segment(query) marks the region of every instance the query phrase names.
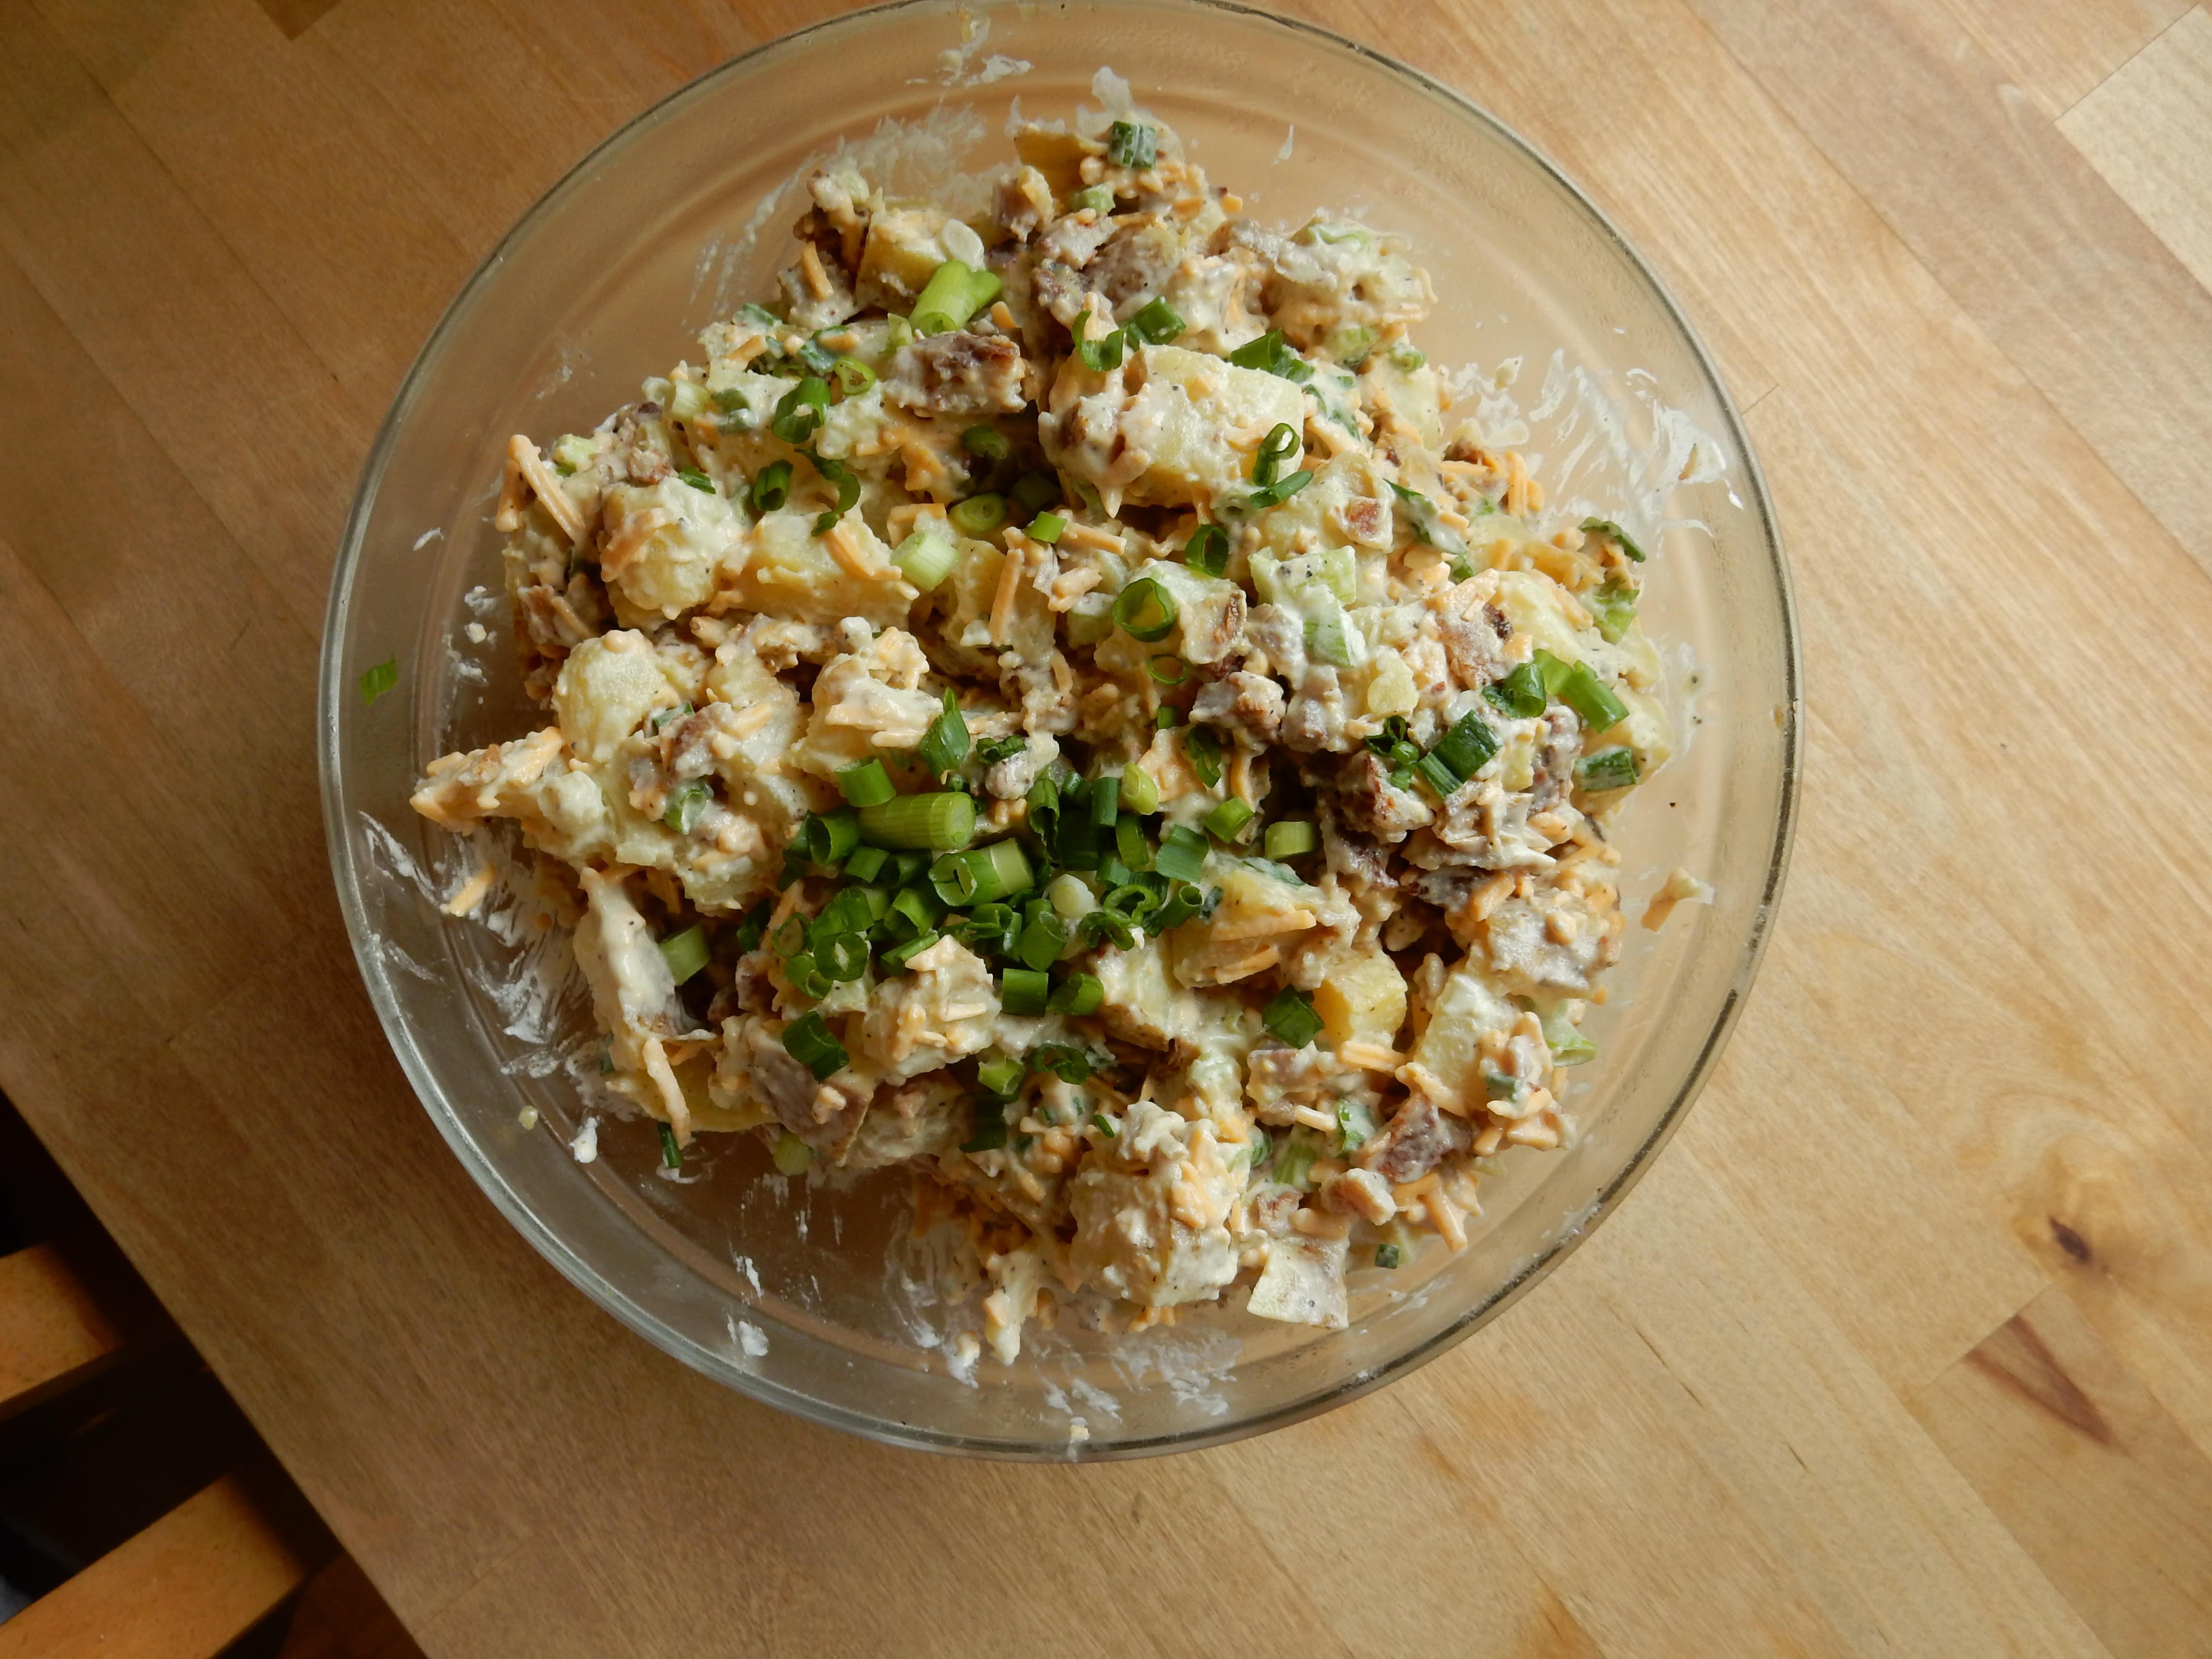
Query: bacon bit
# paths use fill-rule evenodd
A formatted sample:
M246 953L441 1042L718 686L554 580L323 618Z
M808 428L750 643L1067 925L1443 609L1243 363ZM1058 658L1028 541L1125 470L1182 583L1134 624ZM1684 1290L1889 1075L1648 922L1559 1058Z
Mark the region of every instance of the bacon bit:
M650 1036L646 1039L641 1050L648 1076L657 1087L678 1147L688 1146L692 1137L692 1126L688 1105L672 1068L660 1037Z
M1048 599L1048 607L1055 612L1066 612L1085 594L1098 586L1102 579L1097 569L1086 568L1064 572L1054 580Z
M1003 556L999 581L989 615L989 635L992 644L1004 646L1007 641L1013 607L1026 561L1018 549Z
M1075 548L1109 551L1119 554L1125 549L1122 538L1097 527L1070 520L1059 538L1059 544Z
M860 545L848 519L840 519L823 538L836 562L849 574L859 579L874 580L889 579L897 574L896 568L875 560L870 550Z
M1358 1069L1385 1072L1394 1074L1411 1060L1409 1056L1381 1044L1363 1040L1352 1040L1339 1045L1335 1052L1340 1063Z
M509 438L509 459L573 544L582 545L587 530L580 509L562 486L558 476L548 466L536 447L526 434L517 434Z
M495 872L488 861L481 864L457 892L440 908L448 916L461 917L472 913L489 891L495 879Z

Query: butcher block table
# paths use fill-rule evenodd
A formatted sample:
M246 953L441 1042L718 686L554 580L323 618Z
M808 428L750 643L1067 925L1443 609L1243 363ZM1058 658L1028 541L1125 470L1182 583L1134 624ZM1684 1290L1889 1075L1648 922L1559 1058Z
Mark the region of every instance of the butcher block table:
M2173 1655L2212 1653L2212 14L2165 0L1551 0L1310 3L1300 14L1416 64L1492 110L1565 166L1654 262L1712 346L1765 468L1793 562L1808 666L1803 808L1780 925L1750 1006L1703 1101L1617 1215L1529 1297L1405 1382L1308 1423L1202 1455L1080 1468L990 1465L885 1449L775 1415L663 1358L556 1278L474 1189L410 1094L357 981L324 859L313 720L319 633L340 523L382 410L444 303L531 200L617 125L722 58L823 14L804 0L0 0L0 1081L427 1650L467 1658L749 1654Z

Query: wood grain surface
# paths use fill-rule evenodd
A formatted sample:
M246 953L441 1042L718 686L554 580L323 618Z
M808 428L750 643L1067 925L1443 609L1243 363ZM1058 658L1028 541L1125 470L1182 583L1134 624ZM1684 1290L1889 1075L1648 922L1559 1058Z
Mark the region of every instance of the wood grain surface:
M1654 260L1714 344L1765 465L1792 552L1807 649L1808 769L1794 875L1760 986L1705 1100L1622 1211L1535 1294L1449 1355L1378 1395L1293 1429L1200 1455L1073 1470L977 1465L887 1450L781 1419L652 1352L556 1279L477 1194L411 1101L356 981L324 864L312 741L316 636L341 518L381 410L441 304L532 198L612 127L694 73L826 9L806 0L0 0L0 1079L391 1603L434 1655L1442 1653L1512 1656L2212 1655L2212 1013L2202 732L2212 646L2212 17L2172 0L1307 0L1301 13L1413 61L1492 108L1565 165Z

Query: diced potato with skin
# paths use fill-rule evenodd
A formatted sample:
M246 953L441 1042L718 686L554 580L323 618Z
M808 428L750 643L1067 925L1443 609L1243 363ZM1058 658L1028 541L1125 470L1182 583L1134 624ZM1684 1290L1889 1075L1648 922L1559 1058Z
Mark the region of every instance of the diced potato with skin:
M1522 1011L1487 984L1483 967L1464 963L1449 975L1432 1006L1431 1018L1411 1055L1411 1066L1420 1069L1414 1077L1435 1079L1436 1091L1417 1083L1425 1092L1437 1093L1436 1105L1464 1115L1480 1109L1485 1098L1480 1044L1485 1036L1510 1034L1522 1018Z
M1174 951L1176 976L1183 985L1195 987L1231 983L1275 966L1304 933L1317 926L1324 900L1317 889L1285 883L1238 862L1222 868L1216 865L1223 896L1210 921L1187 922L1170 936Z
M831 781L837 770L883 752L916 749L941 709L941 696L919 689L919 682L930 665L911 635L893 628L878 635L867 650L839 655L827 665L815 684L805 736L793 752L792 764Z
M1252 455L1268 432L1279 423L1304 431L1304 395L1293 383L1261 370L1240 368L1209 355L1172 346L1146 346L1139 355L1144 379L1122 415L1121 428L1129 447L1147 458L1148 465L1124 492L1130 502L1169 505L1210 503L1224 492L1248 483Z
M940 237L948 216L934 207L886 208L872 214L862 254L856 291L863 308L872 305L903 314L948 256Z
M607 490L601 542L601 570L619 619L630 627L649 626L658 620L672 620L702 604L714 592L718 574L733 561L741 565L744 555L744 523L728 500L720 494L701 490L672 476L648 488L619 483Z
M568 655L556 684L553 699L559 726L574 752L586 763L601 765L611 760L622 742L656 710L677 707L685 695L673 682L669 665L642 633L623 629L586 641Z
M1146 937L1130 951L1104 950L1098 953L1091 969L1100 979L1103 991L1101 1015L1109 1032L1123 1040L1155 1051L1164 1051L1178 1042L1197 1042L1207 1030L1204 1007L1199 996L1178 984L1169 971L1167 942Z
M1071 1266L1090 1285L1146 1307L1164 1307L1206 1298L1236 1278L1238 1254L1226 1224L1244 1179L1243 1162L1224 1155L1210 1121L1188 1121L1149 1100L1132 1104L1115 1139L1085 1160L1067 1190L1077 1231L1070 1255Z
M751 556L740 579L730 591L738 605L780 617L834 627L848 617L860 617L879 629L902 624L917 592L890 564L890 551L856 514L848 515L841 526L872 565L891 573L884 576L855 576L837 561L826 538L813 534L814 513L782 509L766 514L750 531Z
M1338 1329L1348 1324L1348 1299L1343 1276L1348 1249L1348 1240L1286 1237L1272 1239L1266 1264L1248 1299L1247 1310L1255 1316L1279 1322Z
M1407 369L1396 364L1386 350L1377 350L1367 360L1361 374L1363 397L1371 409L1386 402L1390 411L1418 432L1422 446L1432 450L1441 447L1441 392L1435 369L1425 364Z
M1237 646L1248 605L1241 586L1224 578L1209 578L1179 562L1150 561L1132 573L1132 580L1151 578L1170 591L1176 602L1177 617L1173 633L1158 642L1137 641L1122 634L1141 649L1147 662L1154 653L1170 653L1194 664L1218 662Z
M717 755L716 769L726 802L759 827L765 845L773 848L787 846L817 802L806 782L786 768L786 758L797 739L802 720L796 692L762 663L754 650L739 640L719 646L705 685L708 694L745 715L752 729L737 741L730 755ZM762 706L769 710L764 720L750 713Z
M1301 984L1310 985L1314 1008L1323 1021L1327 1042L1332 1048L1358 1040L1392 1048L1407 1012L1407 992L1404 976L1393 960L1376 945L1343 940L1308 954L1300 962L1297 977Z
M1497 573L1497 602L1517 634L1526 634L1534 645L1570 665L1587 662L1601 677L1630 712L1611 732L1585 732L1585 750L1609 743L1622 743L1635 750L1642 770L1647 773L1672 756L1672 725L1658 700L1638 687L1658 684L1659 671L1655 650L1639 626L1632 626L1619 643L1607 643L1595 628L1576 628L1563 605L1564 589L1538 573L1507 570Z
M1314 457L1304 464L1316 474L1311 482L1279 506L1267 512L1259 521L1267 548L1282 557L1346 545L1387 552L1394 525L1391 491L1368 455L1352 450L1316 466ZM1384 569L1378 565L1374 592L1356 597L1382 599L1386 593Z
M1022 162L1042 173L1061 202L1082 186L1081 163L1088 156L1097 153L1097 147L1087 143L1075 133L1030 127L1014 134L1014 146Z
M1012 650L1024 663L1040 664L1048 661L1054 646L1057 619L1047 599L1026 576L1018 577L1003 639L992 640L989 627L1008 554L988 542L963 537L956 540L959 556L952 572L934 595L945 613L939 630L954 665L970 673L998 676L1001 654Z
M1604 935L1585 899L1563 889L1545 889L1538 899L1510 898L1497 905L1482 924L1482 936L1494 971L1514 992L1532 996L1586 995L1590 988L1590 975L1598 963ZM1552 922L1556 915L1563 926Z
M991 975L981 959L948 936L908 960L908 972L884 981L870 1004L862 1025L862 1051L878 1074L895 1083L944 1066L988 1047L994 1039L1000 1004Z

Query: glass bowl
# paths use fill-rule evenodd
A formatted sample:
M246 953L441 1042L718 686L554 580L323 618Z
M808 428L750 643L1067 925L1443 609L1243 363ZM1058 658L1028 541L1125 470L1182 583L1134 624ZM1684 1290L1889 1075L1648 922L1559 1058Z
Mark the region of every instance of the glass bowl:
M322 781L334 875L363 977L396 1053L438 1128L483 1189L537 1249L595 1301L668 1353L746 1394L811 1419L894 1443L1002 1456L1121 1456L1213 1443L1300 1419L1382 1384L1460 1340L1535 1281L1610 1211L1667 1138L1710 1070L1752 979L1784 875L1797 763L1799 665L1786 575L1767 501L1735 413L1699 343L1647 267L1576 187L1492 117L1415 71L1307 26L1232 7L1161 0L967 6L919 0L828 21L723 65L631 121L551 190L495 250L437 325L383 423L347 527L326 622L319 710ZM411 812L406 797L427 758L531 730L539 720L516 684L491 517L506 434L586 429L695 347L699 326L771 289L806 167L839 142L861 143L887 185L910 188L1004 159L1008 112L1069 117L1109 65L1257 217L1292 226L1324 204L1411 234L1440 301L1419 341L1437 364L1475 365L1460 382L1494 437L1521 425L1553 497L1635 502L1656 536L1643 615L1693 696L1692 740L1654 787L1638 791L1618 837L1631 915L1680 866L1713 884L1711 905L1683 904L1662 932L1632 927L1608 1004L1592 1012L1600 1060L1577 1074L1580 1138L1563 1152L1510 1154L1462 1251L1352 1273L1351 1328L1328 1334L1208 1307L1134 1335L1032 1328L1016 1366L963 1361L962 1321L909 1236L908 1178L894 1174L837 1185L777 1176L754 1137L706 1137L676 1180L659 1172L654 1130L596 1109L588 1010L568 983L562 935L534 928L514 891L466 921L441 912L477 854ZM396 655L398 690L365 706L359 677ZM597 1124L594 1161L571 1152L586 1119Z

